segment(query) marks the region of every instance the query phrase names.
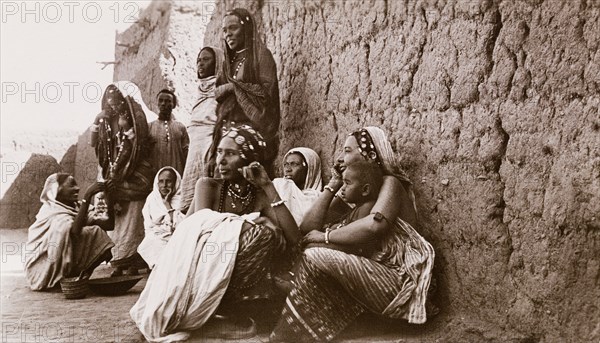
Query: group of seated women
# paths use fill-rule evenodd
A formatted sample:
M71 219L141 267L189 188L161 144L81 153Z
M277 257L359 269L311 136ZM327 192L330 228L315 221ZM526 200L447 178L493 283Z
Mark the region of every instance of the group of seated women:
M42 196L43 207L30 231L32 250L50 252L59 240L62 262L50 269L41 255L27 261L27 278L34 289L52 287L62 276L87 275L101 262L111 260L113 244L94 217L87 215L89 201L96 192L105 189L112 198L120 194L121 212L142 216L144 233L135 248L152 269L142 293L129 314L149 342L169 342L185 340L197 330L223 338L246 338L256 333L255 321L243 310L247 304L271 302L270 306L279 312L269 337L272 342L307 342L332 340L360 315L367 312L412 323L423 323L427 320L426 303L435 253L430 244L415 230L417 215L410 181L399 165L385 133L377 127L364 127L349 134L331 170L332 177L323 188L320 156L311 148L299 147L287 151L282 162L282 177L273 179L273 162L278 150L279 104L276 70L272 55L258 37L253 18L245 9L235 9L223 18L224 57L218 48L203 48L198 56L199 100L194 109L190 132L191 146L183 177L173 167L164 167L157 172L152 186L144 164L145 117L149 112L140 100L120 86L125 111L133 117L131 154L120 179L111 179L108 172L106 183L95 183L87 192L81 204L77 204L77 187L73 178L60 174L49 177ZM99 139L104 141L97 149L101 168L114 169L122 153L122 145L111 151L111 110L109 105L106 116L98 117ZM206 70L223 58L222 67L207 74ZM131 227L133 221L121 220Z

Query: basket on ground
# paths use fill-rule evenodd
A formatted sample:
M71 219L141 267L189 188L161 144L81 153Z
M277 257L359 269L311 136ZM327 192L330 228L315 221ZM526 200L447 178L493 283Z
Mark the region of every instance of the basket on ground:
M78 277L64 278L60 281L62 291L66 299L78 299L85 298L89 291L88 278L82 278Z

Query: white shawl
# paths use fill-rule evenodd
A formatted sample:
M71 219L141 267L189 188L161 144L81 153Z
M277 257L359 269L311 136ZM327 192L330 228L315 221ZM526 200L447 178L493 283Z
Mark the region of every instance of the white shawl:
M167 258L159 260L151 274L145 287L138 300L130 310L130 315L148 342L170 342L186 340L190 335L189 331L200 328L211 317L218 306L228 286L235 262L239 245L239 237L244 218L252 219L257 217L257 213L242 217L229 213L221 213L204 208L182 221L167 244L163 253Z

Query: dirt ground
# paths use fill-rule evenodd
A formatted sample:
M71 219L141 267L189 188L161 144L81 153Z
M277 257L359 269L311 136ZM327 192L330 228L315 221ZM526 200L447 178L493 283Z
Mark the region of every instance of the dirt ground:
M143 342L144 339L129 316L129 310L136 301L146 282L145 277L125 295L117 296L104 296L91 293L86 298L78 300L66 300L60 291L46 292L33 292L27 286L22 268L23 263L21 254L27 235L27 229L12 230L0 229L0 240L2 245L1 284L1 301L2 342ZM443 342L439 335L439 329L447 323L436 319L424 326L411 325L398 322L391 322L371 317L366 317L360 319L341 336L339 342ZM268 342L269 322L258 325L259 335L243 342ZM201 332L195 332L189 342L233 342L224 340L203 338ZM107 265L102 265L95 272L92 278L108 276L110 269Z

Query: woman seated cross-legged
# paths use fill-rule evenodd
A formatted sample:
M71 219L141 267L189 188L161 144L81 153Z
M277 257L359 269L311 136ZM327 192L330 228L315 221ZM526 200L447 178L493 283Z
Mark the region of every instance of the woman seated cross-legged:
M62 278L78 276L89 277L95 268L104 261L108 261L112 258L111 249L114 245L102 227L107 230L111 229L111 222L98 219L93 211L88 211L88 207L93 196L104 189L104 185L100 183L93 183L87 190L82 201L78 201L79 188L73 176L63 173L51 174L46 180L40 199L42 206L39 211L34 222L29 229L26 250L25 274L29 285L32 290L42 290L52 288L58 284Z
M348 207L345 213L338 212L342 199L334 196L342 186L342 178L336 173L302 222L301 229L307 234L302 240L309 247L303 253L294 272L294 277L280 318L270 337L271 342L300 342L329 341L333 339L362 313L369 312L391 318L405 319L412 323L424 323L427 318L425 303L430 282L434 256L433 248L402 216L414 221L415 215L410 213L414 206L403 183L408 186L408 180L398 167L390 144L382 130L375 127L367 127L349 135L344 146L344 151L340 158L343 167L364 160L380 169L383 175L381 188L376 198L357 201L369 206L357 206L354 211ZM344 173L344 183L356 183L356 179ZM346 186L342 191L342 197L349 195Z
M300 237L298 228L291 214L280 198L261 163L267 146L260 134L247 125L229 129L223 136L217 148L217 163L222 179L201 178L197 183L195 194L186 218L177 227L156 264L139 299L129 313L146 339L151 342L167 342L188 339L190 331L202 328L209 319L227 318L235 324L230 332L235 335L243 331L251 334L255 331L252 319L243 316L240 305L250 300L269 298L274 294L272 281L270 276L272 257L287 245L296 245Z

